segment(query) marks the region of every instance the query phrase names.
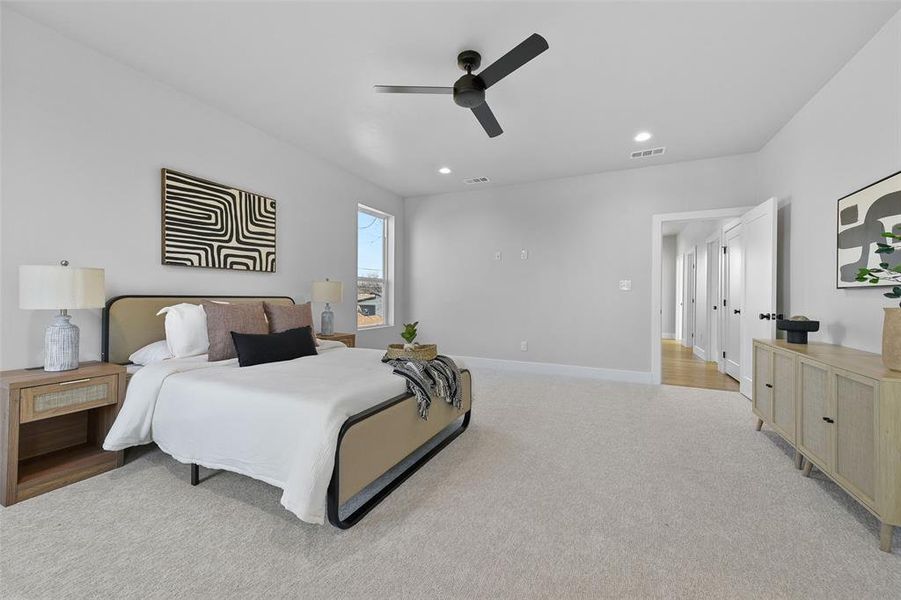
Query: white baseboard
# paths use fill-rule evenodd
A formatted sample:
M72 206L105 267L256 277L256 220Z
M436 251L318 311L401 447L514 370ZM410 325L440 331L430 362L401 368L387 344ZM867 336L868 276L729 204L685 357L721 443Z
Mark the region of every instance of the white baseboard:
M675 333L663 333L662 335L662 339L674 340L676 337Z
M623 382L653 384L652 372L599 368L552 363L532 362L488 358L460 356L465 365L472 368L481 368L537 374L566 376Z
M705 349L702 348L694 345L693 350L693 354L699 358L700 359L706 361L706 353Z

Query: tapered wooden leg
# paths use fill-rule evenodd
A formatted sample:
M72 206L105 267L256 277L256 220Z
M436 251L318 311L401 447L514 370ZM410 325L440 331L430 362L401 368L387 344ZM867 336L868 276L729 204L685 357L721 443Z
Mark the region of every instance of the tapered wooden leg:
M810 477L813 466L813 463L808 459L804 459L804 463L802 475L805 477Z
M795 450L794 461L795 467L799 470L803 468L804 458L802 454L797 450Z
M889 553L892 551L892 542L894 527L893 525L882 523L880 529L880 550Z
M764 423L762 419L758 418L755 427L756 431L761 431L763 424Z

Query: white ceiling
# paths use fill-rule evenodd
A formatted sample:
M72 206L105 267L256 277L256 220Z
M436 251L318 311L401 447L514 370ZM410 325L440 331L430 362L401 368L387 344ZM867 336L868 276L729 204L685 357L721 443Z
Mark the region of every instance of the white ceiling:
M296 2L14 3L16 10L199 99L403 196L465 189L462 177L487 176L498 185L752 151L756 151L898 10L898 2L618 3L351 3L309 4ZM488 100L506 133L489 140L468 110L456 106L449 96L374 94L372 84L449 85L460 75L455 54L468 47L481 52L484 67L535 31L543 34L551 49L488 91ZM632 149L666 145L665 156L637 161L627 158ZM647 129L656 136L644 145L632 141L635 132ZM452 175L438 175L437 168L445 165L454 170Z

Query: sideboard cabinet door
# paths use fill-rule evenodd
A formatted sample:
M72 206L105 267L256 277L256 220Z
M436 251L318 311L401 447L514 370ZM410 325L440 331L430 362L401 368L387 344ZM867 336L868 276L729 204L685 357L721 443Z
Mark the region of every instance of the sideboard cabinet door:
M863 502L873 507L876 494L875 485L876 455L876 424L879 387L878 382L840 369L833 369L833 403L834 408L833 421L835 450L833 474Z
M795 369L796 361L793 355L782 352L773 351L772 401L773 423L786 440L794 444L796 427L795 416Z
M824 470L831 471L833 462L832 427L823 417L830 417L832 412L829 388L830 383L829 370L826 366L800 357L798 373L798 408L799 412L798 447L803 454Z
M773 356L773 350L763 345L755 344L753 348L753 382L752 401L754 409L766 420L772 424L773 418L773 380L772 376Z

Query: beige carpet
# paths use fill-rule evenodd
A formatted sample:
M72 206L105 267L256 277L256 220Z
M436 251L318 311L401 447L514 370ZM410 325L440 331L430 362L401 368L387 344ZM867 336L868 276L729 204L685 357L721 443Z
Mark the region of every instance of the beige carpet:
M807 480L793 467L790 451L769 432L755 433L748 401L735 393L478 372L472 427L354 528L347 531L301 523L278 505L279 490L234 474L215 474L195 489L188 484L188 469L157 451L139 453L124 468L1 510L2 598L898 598L901 594L901 539L896 534L894 555L878 552L877 521L819 474Z

